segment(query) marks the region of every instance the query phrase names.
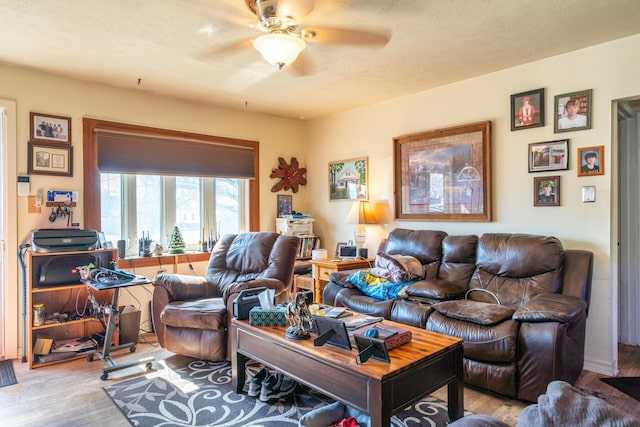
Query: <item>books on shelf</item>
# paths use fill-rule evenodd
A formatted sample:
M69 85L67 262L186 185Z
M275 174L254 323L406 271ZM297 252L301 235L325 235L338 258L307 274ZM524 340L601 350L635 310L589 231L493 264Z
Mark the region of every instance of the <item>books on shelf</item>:
M305 236L298 236L299 240L299 243L297 255L298 258L311 258L312 254L312 250L316 248L319 244L319 238L314 235L307 235Z

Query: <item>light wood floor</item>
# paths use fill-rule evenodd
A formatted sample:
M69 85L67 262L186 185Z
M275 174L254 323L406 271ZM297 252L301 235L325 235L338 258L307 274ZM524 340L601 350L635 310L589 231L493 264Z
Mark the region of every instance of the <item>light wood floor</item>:
M112 373L106 381L100 380L101 368L105 366L100 359L89 363L85 358L29 371L28 364L15 359L14 368L19 384L0 388L0 425L25 426L129 426L128 422L104 392L101 387L144 374L142 366ZM519 413L528 403L521 402L465 387L464 398L465 409L477 413L492 415L511 425L515 425ZM640 418L640 403L598 380L603 376L584 370L576 386L599 396L628 413ZM121 352L116 354L115 361L122 362L152 355L156 358L154 370L183 365L192 359L171 354L160 347L154 342L138 344L136 353ZM640 376L640 347L620 346L619 361L620 376ZM446 401L446 387L433 394L439 398ZM153 339L154 335L148 335L146 339Z

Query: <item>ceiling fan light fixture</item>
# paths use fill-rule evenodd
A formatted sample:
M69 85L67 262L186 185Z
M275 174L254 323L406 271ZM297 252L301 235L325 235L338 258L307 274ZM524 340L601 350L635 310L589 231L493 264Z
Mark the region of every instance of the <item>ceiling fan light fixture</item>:
M306 42L299 37L285 33L271 33L260 36L253 41L253 45L261 54L265 60L271 64L276 65L281 69L285 66L289 65L294 62L300 53L306 48Z

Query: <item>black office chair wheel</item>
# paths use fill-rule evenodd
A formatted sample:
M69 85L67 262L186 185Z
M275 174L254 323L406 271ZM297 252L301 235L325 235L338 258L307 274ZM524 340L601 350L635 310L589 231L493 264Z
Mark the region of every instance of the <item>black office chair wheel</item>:
M103 381L108 379L108 373L103 373L100 377L101 381L102 379Z
M147 362L145 365L145 367L147 370L151 370L153 365L153 363L151 362Z
M135 345L130 347L130 352L132 353L136 351L136 347Z
M89 354L85 357L87 357L87 361L90 362L92 362L94 360L94 356L93 354Z

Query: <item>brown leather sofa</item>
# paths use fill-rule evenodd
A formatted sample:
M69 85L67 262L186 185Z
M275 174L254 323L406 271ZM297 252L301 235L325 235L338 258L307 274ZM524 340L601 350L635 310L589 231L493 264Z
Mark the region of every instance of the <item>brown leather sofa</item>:
M152 321L160 345L172 352L206 360L219 361L229 358L225 349L230 348L227 328L233 313L233 302L242 289L262 287L274 289L276 304L286 301L291 284L298 245L298 237L286 236L271 232L249 232L224 236L213 248L205 277L174 274L159 274L153 280Z
M584 359L585 332L591 286L593 253L580 250L564 250L558 238L520 234L485 234L481 236L449 236L443 231L395 229L380 248L387 254L412 255L424 265L425 279L414 282L405 289L407 296L381 301L366 295L345 280L352 272L334 272L323 293L324 303L348 307L354 311L376 315L395 321L464 339L464 375L466 383L512 398L535 402L551 381L560 380L573 384L582 370Z

